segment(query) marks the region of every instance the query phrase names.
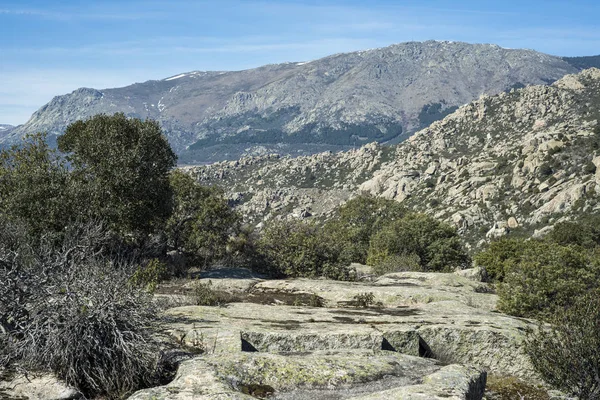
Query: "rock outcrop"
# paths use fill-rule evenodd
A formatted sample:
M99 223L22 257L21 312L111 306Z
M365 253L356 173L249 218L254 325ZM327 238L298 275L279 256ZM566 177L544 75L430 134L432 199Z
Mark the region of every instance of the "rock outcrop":
M272 218L289 218L300 215L296 210L305 210L315 218L327 218L333 208L360 192L367 192L399 201L416 210L425 212L453 224L475 246L483 237L496 238L516 229L528 232L598 210L600 149L600 69L589 69L575 75L568 75L549 86L532 86L493 96L485 96L460 108L452 114L417 133L405 142L391 148L373 143L352 151L292 158L273 155L254 157L188 169L202 183L223 186L238 209L249 219L257 223Z
M199 279L204 283L210 281L215 289L245 296L245 301L231 303L224 307L180 306L165 311L165 332L180 345L203 353L182 364L174 381L167 385L137 392L132 399L186 399L190 398L245 399L261 390L269 391L275 399L388 399L482 399L487 373L514 376L534 382L540 381L522 348L525 329L533 326L532 321L507 316L494 311L497 298L484 283L455 273L442 274L405 272L385 275L372 281L346 282L301 279L267 280L239 269L221 269ZM279 298L302 299L319 297L322 308L284 303ZM371 304L360 306L355 303L356 296L367 293L374 295Z
M73 400L83 398L82 394L78 391L62 382L50 374L30 374L26 376L18 374L10 380L3 379L2 372L0 369L0 399L18 399L41 400Z
M446 399L450 400L481 399L485 388L486 373L479 369L455 365L443 366L431 360L405 355L388 355L381 353L344 353L328 352L323 354L293 355L282 355L263 353L243 353L226 356L208 356L187 361L182 364L174 381L166 386L137 392L129 399L136 400L225 399L254 399L256 394L273 394L272 399L286 399L307 400L331 397L334 390L334 398L371 400L382 399Z

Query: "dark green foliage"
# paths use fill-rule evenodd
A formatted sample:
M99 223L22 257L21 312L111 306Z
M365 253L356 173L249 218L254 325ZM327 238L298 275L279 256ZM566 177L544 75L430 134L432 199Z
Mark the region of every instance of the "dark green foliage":
M173 248L181 250L196 259L201 265L205 266L226 256L231 237L240 231L241 216L230 207L221 190L215 187L206 187L199 184L189 175L179 171L173 171L170 176L170 182L173 193L173 212L166 224L166 228L169 245ZM242 245L239 240L235 242L238 248Z
M405 207L396 201L363 194L348 201L336 210L334 217L324 227L325 234L330 236L340 244L345 257L354 262L366 263L370 240L372 236L386 225L400 219L406 215L407 211Z
M193 300L195 305L204 306L216 306L223 305L230 301L222 294L216 291L212 287L212 281L208 281L207 283L198 282L193 286L192 293Z
M259 144L280 143L293 144L314 143L351 146L365 144L373 141L384 142L402 135L403 129L397 121L382 120L377 123L361 124L350 124L342 123L339 128L318 126L317 124L308 124L300 131L291 134L280 129L293 119L300 111L296 108L282 109L267 115L250 112L238 116L221 119L213 124L212 128L215 132L189 146L189 150L194 151L202 148L222 144ZM237 130L242 127L250 127L243 134L224 136L218 133L224 129L231 130Z
M443 118L452 113L458 109L458 107L454 106L442 109L442 103L431 103L433 104L428 104L423 107L418 116L420 124L423 127L429 126L432 123Z
M570 57L563 57L563 61L564 60L573 66L581 70L586 69L593 67L600 68L600 54L595 56Z
M169 277L169 271L166 264L156 259L152 259L137 268L130 279L130 283L133 285L144 289L151 293L155 291L159 283L165 280Z
M560 245L576 245L591 249L600 244L600 217L596 216L591 216L580 222L561 222L556 224L551 232L547 235L547 239Z
M583 249L578 246L561 246L548 240L542 241L530 240L523 243L522 251L516 262L504 264L504 281L496 286L499 296L498 309L512 315L527 317L544 318L561 308L570 306L574 298L598 287L600 280L600 258L598 253Z
M476 264L484 268L486 272L487 279L491 282L504 281L505 271L512 265L519 262L526 244L522 239L502 238L490 243L487 249L475 255L474 260Z
M504 239L491 243L489 248L475 256L476 263L485 268L490 280L498 282L497 288L499 297L498 308L507 313L519 316L546 318L558 309L570 306L576 296L583 295L600 286L600 252L597 247L600 242L600 231L597 217L589 217L581 222L563 222L556 224L553 230L542 240Z
M589 161L584 165L583 169L584 173L589 174L595 174L596 170L597 169L595 164L593 162Z
M553 169L550 164L546 163L543 164L538 167L538 174L541 178L545 178L554 173Z
M58 139L58 147L61 152L68 153L67 158L71 165L73 178L76 184L72 193L77 202L78 208L77 212L83 215L85 219L96 218L106 221L110 228L120 233L148 233L161 226L171 213L171 192L167 173L175 166L176 158L156 121L131 119L120 113L112 116L98 115L84 121L78 121L68 126L64 135Z
M599 293L595 292L579 298L570 306L566 308L559 308L550 319L552 327L540 325L537 331L529 333L526 342L526 350L535 368L539 372L546 382L560 390L584 400L600 398L600 332L600 300Z
M354 280L354 272L348 268L349 260L343 256L340 246L336 243L335 239L322 234L322 228L314 223L305 223L295 220L289 221L276 221L268 224L257 243L258 252L262 258L266 272L276 276L299 277L315 277L324 276L332 279L345 280Z
M0 214L24 222L30 232L38 236L47 231L58 231L64 228L72 215L68 189L70 176L65 165L56 152L50 149L45 140L45 135L39 134L26 137L23 144L9 148L0 152Z
M363 292L365 293L360 293L354 296L351 302L352 306L363 308L367 308L376 305L375 298L374 294L371 292Z
M409 254L414 254L419 257L421 266L427 271L439 271L450 272L457 268L464 268L469 265L470 260L458 235L456 229L447 224L440 222L429 216L422 214L409 214L403 218L387 225L372 237L368 254L367 264L376 265L385 262L387 258L394 255Z

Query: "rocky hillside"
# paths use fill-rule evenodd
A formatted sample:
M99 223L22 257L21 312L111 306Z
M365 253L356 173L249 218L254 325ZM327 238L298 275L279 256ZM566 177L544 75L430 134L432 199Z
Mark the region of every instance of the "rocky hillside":
M14 126L5 124L0 124L0 140L4 137L9 135L12 130L13 128L14 130Z
M374 141L382 142L399 141L482 94L494 94L531 84L549 83L579 69L567 60L529 50L504 49L495 45L429 41L397 44L385 48L334 55L314 61L268 65L251 70L228 72L193 72L180 74L163 80L138 83L122 88L100 90L83 88L66 95L56 97L35 113L27 123L14 130L3 142L16 140L25 133L44 131L59 135L70 122L99 113L123 112L130 116L158 119L183 162L203 162L237 158L244 154L263 154L272 151L294 155L350 148Z
M274 155L245 158L238 161L217 163L209 166L189 168L202 183L222 185L233 201L249 220L259 223L264 219L295 217L326 217L336 205L362 191L393 199L452 223L475 245L483 237L501 236L509 232L540 233L559 220L572 218L599 210L600 159L600 69L589 69L580 73L566 76L550 86L533 86L491 96L485 96L460 108L454 113L422 130L400 145L388 147L373 143L356 150L334 154L329 152L305 157L291 158Z
M563 61L564 60L575 67L581 70L588 69L593 67L600 68L600 54L595 56L571 57L563 57Z

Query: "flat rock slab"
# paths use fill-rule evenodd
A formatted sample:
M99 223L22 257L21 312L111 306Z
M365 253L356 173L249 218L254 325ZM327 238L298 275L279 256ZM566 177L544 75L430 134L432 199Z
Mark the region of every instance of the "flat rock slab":
M68 386L50 374L40 374L38 375L18 375L12 378L8 381L0 379L0 399L8 398L9 399L49 400L69 400L82 398L82 395L75 389Z
M350 302L357 295L364 293L373 293L376 302L381 302L384 306L393 307L404 305L424 304L441 301L456 301L474 307L492 311L496 308L497 298L495 294L487 293L489 290L486 284L474 281L466 277L453 273L434 273L403 272L384 275L371 282L347 282L327 280L296 279L292 280L267 280L256 283L252 288L252 293L263 292L311 293L317 295L325 300L327 306L334 307Z
M531 325L530 321L467 306L452 300L409 307L383 308L327 308L263 305L248 303L233 303L225 307L186 306L171 309L166 312L166 330L181 343L210 353L227 354L239 352L284 353L310 352L322 350L387 350L415 356L436 357L448 363L459 363L479 365L496 373L520 376L529 379L537 379L528 359L521 349L524 331Z
M381 351L327 351L293 355L283 355L264 353L213 354L199 357L185 362L181 365L175 380L166 386L144 390L136 393L130 398L135 400L224 399L250 399L261 391L271 394L272 399L308 400L313 399L426 399L482 399L487 374L480 369L455 365L443 366L434 360Z

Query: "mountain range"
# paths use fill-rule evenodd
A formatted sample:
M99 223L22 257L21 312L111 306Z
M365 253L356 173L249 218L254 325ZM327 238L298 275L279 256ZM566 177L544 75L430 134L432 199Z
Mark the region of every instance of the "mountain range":
M74 121L100 113L124 112L128 116L158 120L175 151L179 154L181 163L199 163L236 159L241 156L274 152L293 155L310 154L326 150L342 150L357 147L369 142L396 143L454 111L458 107L487 94L491 95L530 85L552 83L563 76L600 63L599 57L560 58L531 50L507 49L494 45L428 41L403 43L382 48L334 55L313 61L275 64L242 71L191 72L114 89L81 88L69 94L56 97L33 114L29 121L0 135L0 145L16 142L25 134L46 130L51 136L62 134L66 126Z

